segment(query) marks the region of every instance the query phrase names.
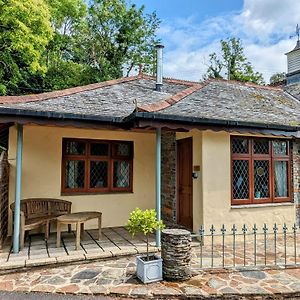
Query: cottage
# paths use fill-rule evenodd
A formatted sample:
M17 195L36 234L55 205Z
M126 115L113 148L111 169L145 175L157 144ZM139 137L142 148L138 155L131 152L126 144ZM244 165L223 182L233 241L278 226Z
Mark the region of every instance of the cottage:
M72 211L97 210L102 212L104 227L124 225L134 207L147 208L156 208L159 215L167 222L180 224L196 232L201 225L241 224L286 223L300 223L299 197L300 125L300 105L297 86L279 87L258 86L254 84L220 80L209 80L203 83L169 79L163 79L159 72L157 78L141 74L136 76L53 92L34 95L0 97L0 121L8 134L8 159L10 163L9 190L9 203L30 197L60 198L72 202ZM9 218L9 234L12 234L12 214ZM15 243L19 233L15 231Z

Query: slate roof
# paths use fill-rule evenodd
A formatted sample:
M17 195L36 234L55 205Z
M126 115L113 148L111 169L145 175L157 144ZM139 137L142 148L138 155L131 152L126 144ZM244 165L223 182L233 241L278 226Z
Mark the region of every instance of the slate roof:
M124 122L129 119L152 118L153 122L164 120L178 122L182 121L216 123L220 121L236 122L237 127L241 123L257 124L257 126L265 125L270 128L283 125L297 131L300 126L300 97L300 86L289 86L287 90L277 87L260 86L255 84L221 80L209 80L203 83L192 82L173 79L164 79L163 92L155 91L155 81L153 77L141 75L79 87L36 95L0 97L0 114L49 117L69 118L98 121Z
M186 117L193 119L204 119L227 120L245 122L269 124L274 124L290 126L300 126L300 101L280 88L254 85L254 84L220 80L210 80L199 88L194 92L175 104L161 109L158 104L156 109L150 109L147 106L141 107L141 111L151 112L155 112L157 117L167 115L169 116ZM300 86L299 85L294 91L300 92Z
M135 76L135 77L124 78L91 85L36 95L20 96L14 96L0 97L0 109L9 109L36 112L47 112L61 114L83 115L87 118L90 116L108 117L121 119L131 114L135 110L136 105L149 104L169 98L175 94L188 88L192 84L165 80L163 92L159 92L155 91L155 80L150 77Z
M300 84L296 84L298 83L294 84L290 84L284 87L283 88L285 92L296 98L300 100Z

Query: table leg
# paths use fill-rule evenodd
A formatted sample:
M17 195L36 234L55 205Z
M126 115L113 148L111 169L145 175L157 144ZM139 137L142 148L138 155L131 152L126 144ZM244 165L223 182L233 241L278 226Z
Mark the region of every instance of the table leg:
M60 247L61 236L61 232L60 223L61 222L57 221L57 239L56 246L59 247Z
M76 225L76 239L75 250L79 250L80 246L80 231L81 227L79 222L77 222Z
M84 223L81 223L81 230L80 228L81 232L81 238L83 238L84 234Z
M98 218L98 240L100 240L102 235L101 229L102 225L101 222L102 224L102 218L101 214Z
M47 221L45 225L45 240L48 240L49 239L50 227L50 221Z

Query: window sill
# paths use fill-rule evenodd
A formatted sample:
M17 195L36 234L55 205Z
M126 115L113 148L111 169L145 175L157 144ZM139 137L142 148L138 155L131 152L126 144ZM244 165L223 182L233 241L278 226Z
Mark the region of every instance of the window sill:
M128 194L132 194L135 192L131 191L115 191L113 192L96 192L92 193L82 192L75 193L67 192L63 192L62 191L61 196L87 196L104 195L116 194L119 195Z
M293 206L294 204L294 202L284 202L280 203L266 203L256 204L238 205L233 205L232 204L231 209L235 209L252 208L269 207L287 206Z

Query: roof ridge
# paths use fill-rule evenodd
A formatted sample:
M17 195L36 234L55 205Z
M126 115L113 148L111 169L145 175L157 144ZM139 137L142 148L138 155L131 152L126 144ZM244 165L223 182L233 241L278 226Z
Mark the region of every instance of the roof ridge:
M262 89L271 90L283 91L283 89L279 87L267 86L260 85L252 82L245 82L234 80L228 80L220 78L209 78L208 80L212 82L215 81L225 82L229 83L236 84L244 86L253 87Z
M168 98L156 103L142 105L137 107L138 112L156 112L167 108L179 102L196 91L200 90L208 84L209 84L209 80L207 82L195 84L184 90L179 92L176 94Z
M168 77L163 77L163 80L169 83L174 83L187 85L192 86L196 84L201 84L201 82L192 81L179 79ZM142 74L142 78L147 79L151 79L155 80L155 76L150 75L146 74Z
M117 84L131 81L136 80L143 77L140 75L134 75L136 76L124 77L117 79L90 84L83 86L79 86L65 89L42 93L37 94L33 94L13 96L0 96L0 104L10 103L29 102L47 100L51 98L55 98L72 95L73 94L93 90L98 88L102 88L110 86Z

